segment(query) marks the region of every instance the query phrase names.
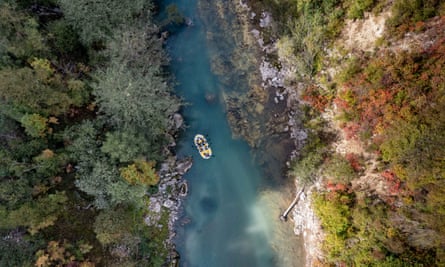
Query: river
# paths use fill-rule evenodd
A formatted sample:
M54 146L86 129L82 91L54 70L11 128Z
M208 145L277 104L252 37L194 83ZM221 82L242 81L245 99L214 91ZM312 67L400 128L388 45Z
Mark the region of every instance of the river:
M177 81L176 92L187 103L182 112L188 127L179 140L177 155L180 157L192 155L194 160L193 168L184 176L189 185L189 193L184 202L184 217L178 222L176 244L177 249L181 256L181 266L187 267L250 266L300 266L289 262L302 263L301 250L299 246L295 249L288 242L298 242L293 239L291 224L277 227L278 207L285 208L280 201L281 194L269 189L271 185L261 169L254 161L251 149L243 140L233 138L224 108L223 93L234 89L221 82L221 77L214 74L210 65L211 57L215 50L207 39L212 31L211 25L203 25L203 21L200 17L206 10L198 10L198 0L171 0L162 2L166 5L174 3L182 14L190 20L191 25L177 29L168 39L167 49L171 57L171 69ZM198 133L207 135L215 156L208 160L202 159L193 145L193 136ZM281 240L277 242L277 236L281 236ZM289 261L283 260L287 256Z

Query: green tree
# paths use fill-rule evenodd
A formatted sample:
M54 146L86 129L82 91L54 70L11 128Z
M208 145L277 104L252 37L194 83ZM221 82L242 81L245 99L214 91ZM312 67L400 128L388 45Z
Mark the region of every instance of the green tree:
M404 24L412 24L412 23L425 20L439 14L440 11L444 9L445 6L443 6L441 1L435 0L419 0L415 1L411 0L396 0L392 6L392 16L387 24L392 27L396 27L400 26Z
M65 129L64 134L64 139L67 145L66 149L69 153L71 158L75 161L80 165L81 169L88 169L94 164L95 160L99 157L100 153L99 149L101 144L100 134L98 129L102 126L100 122L88 120L84 120L81 124L72 126Z
M146 21L141 22L136 22L131 26L115 31L113 37L108 44L107 49L102 52L103 55L112 62L118 62L123 65L132 70L143 73L148 72L152 72L154 68L168 65L168 56L163 49L163 43L159 36L159 30L157 26Z
M0 203L9 209L15 209L21 204L26 201L30 201L31 196L32 188L27 180L22 178L18 179L6 178L0 179Z
M67 156L64 150L59 151L61 152L56 153L49 149L44 149L38 156L34 157L33 162L36 166L36 172L38 176L45 177L53 177L60 174L67 162Z
M18 59L24 61L33 56L37 56L45 54L48 50L44 43L43 37L38 30L39 25L35 19L27 15L23 12L17 10L15 4L10 3L6 3L3 1L0 5L0 36L3 36L0 40L0 67L7 65L11 65L15 59Z
M38 138L39 137L45 137L45 136L47 132L48 125L47 124L48 120L44 117L38 114L27 114L22 117L20 122L25 129L25 132L32 137Z
M355 1L351 1L351 3L348 9L347 16L351 19L359 19L363 18L365 10L366 11L368 11L375 5L377 1L373 0L357 0Z
M117 0L106 1L102 0L98 1L88 0L80 0L76 1L64 0L60 0L59 3L65 15L66 20L79 34L80 38L84 45L90 46L94 43L98 43L108 41L112 35L114 31L123 25L128 25L128 22L133 20L134 17L142 13L148 12L151 7L151 1L137 0L125 0L121 1Z
M155 169L155 161L146 161L142 159L138 159L140 160L135 160L133 164L129 165L126 167L120 169L121 176L129 183L133 185L146 185L151 186L156 185L159 181L159 177Z
M349 161L341 155L335 153L324 165L324 169L323 173L333 182L347 184L352 180L357 177L357 175L351 165Z
M39 244L36 242L34 243L29 241L24 238L16 238L12 235L11 234L9 238L5 237L0 238L0 266L17 266L30 267L34 266L33 261L34 252Z
M42 69L40 65L36 65L36 69L32 69L27 67L17 69L7 68L0 70L0 95L3 101L12 105L23 112L34 113L39 113L43 115L59 115L67 111L70 106L75 104L71 98L70 91L65 85L60 75L55 73L49 76L49 73Z
M172 114L178 110L179 105L176 99L169 94L170 88L161 76L157 67L154 67L145 74L134 72L125 67L125 64L114 63L104 71L98 71L96 75L97 82L93 86L93 93L102 112L108 117L113 124L119 128L136 128L147 131L147 134L156 140L158 136L165 134L168 126L168 115Z
M116 209L111 209L105 210L100 212L96 219L94 223L94 229L97 238L102 245L106 247L113 245L119 244L125 242L133 249L135 249L140 241L139 237L134 235L132 227L135 214L133 210L127 209L118 208Z
M301 183L306 184L310 184L315 181L315 177L318 171L318 167L322 165L323 159L322 154L316 151L315 152L311 152L307 154L302 158L294 163L293 168L292 166L291 174L297 178Z
M48 35L48 39L49 43L56 53L63 55L67 55L74 54L80 58L84 57L78 51L84 52L82 50L82 46L79 40L79 37L77 33L68 23L65 19L61 19L49 22L47 26Z
M79 170L80 172L79 176L75 183L78 188L90 195L95 197L94 203L97 208L102 209L108 209L120 204L132 204L138 206L142 206L142 201L146 191L146 186L133 186L124 181L120 176L116 166L108 163L106 159L102 158L103 159L94 159L94 165L91 171L87 170Z
M114 160L116 160L122 163L125 162L129 162L140 156L145 152L150 151L147 148L147 141L144 136L137 132L133 130L125 130L121 131L111 132L106 133L106 139L101 148L101 151L107 154Z
M3 218L0 222L0 228L5 228L9 229L24 225L33 236L42 229L54 224L58 217L63 211L63 205L67 202L67 198L64 192L59 192L39 198L35 201L25 203L16 210L8 211L0 207L0 214L2 214Z
M351 226L350 215L351 217L351 210L349 206L351 200L350 196L334 192L327 194L318 194L314 195L313 203L315 214L320 218L321 224L326 233L326 238L323 245L328 257L328 262L344 261L347 255L343 252L346 250L346 240L348 236L348 231Z

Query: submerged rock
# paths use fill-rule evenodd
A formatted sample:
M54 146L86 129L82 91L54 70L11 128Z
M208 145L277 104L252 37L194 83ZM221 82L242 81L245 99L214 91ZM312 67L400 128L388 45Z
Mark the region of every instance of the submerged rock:
M205 98L208 103L212 103L215 102L216 98L216 94L212 93L206 93Z
M187 17L185 19L185 24L190 27L191 26L195 25L194 24L193 20L191 18Z

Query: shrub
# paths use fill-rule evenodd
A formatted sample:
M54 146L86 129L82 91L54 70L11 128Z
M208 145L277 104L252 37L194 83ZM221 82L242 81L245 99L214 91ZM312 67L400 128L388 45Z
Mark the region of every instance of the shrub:
M324 165L324 172L323 170L324 175L328 177L328 179L336 183L348 184L352 179L357 178L357 174L352 167L349 161L343 156L338 154L335 154L330 157L332 158L327 159Z
M314 194L313 203L315 214L320 218L321 224L326 234L326 238L323 244L323 247L327 253L329 262L341 261L344 260L346 246L346 242L348 230L351 226L350 218L351 212L349 205L351 201L351 197L343 193L331 192L332 193L318 194Z
M309 153L305 155L299 160L295 162L291 170L291 175L295 176L300 183L305 184L310 184L314 182L318 171L318 167L322 164L323 160L323 156L317 151Z
M353 19L359 19L363 18L364 14L365 11L369 11L376 3L378 1L372 0L355 0L357 1L352 1L352 2L349 7L347 13L348 18Z
M396 0L392 6L392 17L387 21L387 25L391 27L393 33L396 28L406 29L406 26L412 25L417 22L422 21L435 16L443 12L444 8L440 0Z

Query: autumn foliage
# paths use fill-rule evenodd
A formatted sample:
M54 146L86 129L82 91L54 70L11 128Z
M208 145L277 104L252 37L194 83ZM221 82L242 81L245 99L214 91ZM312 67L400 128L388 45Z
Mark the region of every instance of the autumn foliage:
M330 102L330 98L327 94L323 94L321 90L320 89L322 88L319 88L313 84L309 84L311 85L308 85L303 94L302 99L307 102L314 108L321 112L323 112Z
M381 174L389 195L380 197L392 211L399 212L401 197L406 199L404 209L411 219L422 223L426 227L435 231L436 236L444 236L445 201L443 180L445 176L445 142L443 137L445 135L445 36L443 32L445 18L437 18L428 23L424 22L415 24L415 30L431 38L430 42L414 45L410 50L392 49L383 49L371 58L363 57L361 69L346 79L333 102L342 114L344 135L347 139L359 138L378 154L387 168ZM345 156L355 171L360 170L361 166L353 154ZM427 239L410 236L417 240L413 247L418 243L424 243ZM332 191L338 191L336 184L331 184L327 187ZM445 245L442 238L434 238L437 244ZM412 202L411 196L415 196L416 203Z
M326 192L318 194L314 199L314 206L327 236L323 245L326 253L328 263L339 266L442 266L445 261L445 189L445 37L445 17L432 17L444 11L445 5L439 1L421 1L395 0L393 7L396 16L388 22L389 29L404 35L402 40L399 35L387 37L391 42L389 47L381 47L374 53L358 54L335 79L339 83L334 97L327 97L321 88L309 85L302 98L315 109L323 113L331 104L333 110L339 112L337 117L345 139L359 139L375 157L370 165L354 153L340 156L333 153L324 154L321 172L326 181L325 186ZM367 165L373 169L359 180L355 179L366 170Z

